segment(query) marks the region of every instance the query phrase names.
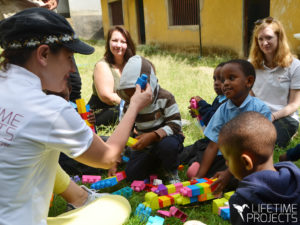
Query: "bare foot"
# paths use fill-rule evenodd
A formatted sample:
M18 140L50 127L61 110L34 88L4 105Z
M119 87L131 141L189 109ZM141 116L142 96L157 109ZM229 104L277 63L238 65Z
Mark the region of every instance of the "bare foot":
M188 169L186 173L186 174L188 178L188 179L192 179L192 178L196 177L197 174L200 168L200 164L199 162L195 162L193 163L192 163L190 167Z

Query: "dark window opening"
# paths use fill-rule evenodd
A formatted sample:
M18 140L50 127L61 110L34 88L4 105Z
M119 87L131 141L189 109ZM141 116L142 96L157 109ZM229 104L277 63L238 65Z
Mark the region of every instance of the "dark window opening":
M170 17L169 15L170 21L170 25L176 26L177 25L198 25L199 23L199 8L198 3L199 5L199 0L169 0L169 4L170 12L169 10Z
M109 3L110 14L111 18L111 24L114 25L124 25L123 18L122 1L117 1Z

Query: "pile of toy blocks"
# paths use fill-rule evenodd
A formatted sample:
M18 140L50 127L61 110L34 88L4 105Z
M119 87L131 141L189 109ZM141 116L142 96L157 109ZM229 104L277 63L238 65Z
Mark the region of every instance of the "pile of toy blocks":
M213 214L217 214L222 217L221 218L225 220L229 220L230 218L230 214L229 201L230 197L234 194L234 191L229 192L225 193L223 198L221 198L213 200L212 205Z
M144 204L152 208L153 209L157 209L173 205L174 204L180 205L184 205L196 202L200 202L216 198L212 193L215 187L209 187L215 181L207 178L201 178L203 179L198 179L190 181L181 182L179 183L166 185L160 184L157 189L147 193L146 192Z

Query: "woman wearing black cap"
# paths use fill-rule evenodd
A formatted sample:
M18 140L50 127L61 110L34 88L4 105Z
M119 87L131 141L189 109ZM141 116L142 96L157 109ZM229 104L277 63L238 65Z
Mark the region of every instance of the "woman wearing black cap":
M53 95L45 95L43 89L59 92L66 88L69 73L74 71L74 65L72 59L73 53L90 54L95 50L77 38L72 28L64 18L48 10L40 8L34 8L25 10L11 17L0 22L0 45L4 50L1 55L0 88L0 184L0 224L46 224L50 198L52 191L59 153L63 152L80 162L95 167L109 169L119 157L126 142L138 111L151 102L152 94L149 86L142 94L139 86L122 121L105 144L98 136L96 136L69 104L61 98ZM128 218L130 211L129 202L120 197L116 197L113 201L111 196L105 196L94 202L73 215L59 217L52 219L48 219L48 224L70 224L74 222L80 223L82 216L87 215L89 211L97 207L97 211L90 220L83 222L90 224L101 221L105 224L116 223L121 224ZM122 213L117 217L110 211L120 209Z

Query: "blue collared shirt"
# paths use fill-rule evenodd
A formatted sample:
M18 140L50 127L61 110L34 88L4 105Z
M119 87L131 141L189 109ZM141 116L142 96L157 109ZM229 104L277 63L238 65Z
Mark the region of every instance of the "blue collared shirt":
M205 130L204 135L212 141L216 143L218 143L218 139L220 130L223 126L226 123L238 115L243 112L250 111L254 111L258 112L262 114L271 121L271 113L268 107L269 106L266 106L264 102L255 97L248 95L247 97L242 104L238 107L234 105L232 101L228 99L228 101L222 104L215 113L208 124Z

